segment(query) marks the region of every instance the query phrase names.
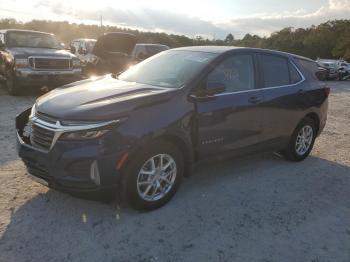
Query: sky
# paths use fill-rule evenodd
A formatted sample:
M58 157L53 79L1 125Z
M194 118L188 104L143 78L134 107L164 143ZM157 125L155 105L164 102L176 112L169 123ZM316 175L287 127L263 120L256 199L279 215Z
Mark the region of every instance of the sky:
M33 19L62 20L79 23L94 24L99 23L102 14L104 24L117 25L141 30L182 34L192 37L201 36L210 38L223 39L228 33L232 33L236 39L242 38L247 33L267 36L273 32L286 27L307 27L335 19L350 19L350 0L295 0L291 1L281 0L185 0L149 0L145 1L133 0L122 1L118 0L73 0L69 1L41 0L0 0L0 18L13 18L25 22Z

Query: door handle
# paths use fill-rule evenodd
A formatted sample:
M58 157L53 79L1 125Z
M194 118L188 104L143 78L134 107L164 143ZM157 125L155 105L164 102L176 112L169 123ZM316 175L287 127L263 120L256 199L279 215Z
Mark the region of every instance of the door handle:
M255 104L260 102L261 100L262 99L256 96L253 96L251 97L247 100L251 103Z
M301 89L298 90L298 93L301 94L305 92L305 90L301 88Z

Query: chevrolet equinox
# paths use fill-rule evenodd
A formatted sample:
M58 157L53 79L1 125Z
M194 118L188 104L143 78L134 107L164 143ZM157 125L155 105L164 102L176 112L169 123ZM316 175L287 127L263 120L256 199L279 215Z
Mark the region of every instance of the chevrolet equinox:
M234 155L264 150L280 152L287 160L300 161L306 158L312 149L315 139L324 128L327 117L328 97L330 89L318 81L317 64L312 60L291 54L261 49L222 47L183 47L162 52L132 67L118 75L109 75L68 84L50 92L38 99L33 106L16 117L16 124L19 155L24 162L30 177L47 186L73 194L79 194L111 196L117 192L136 209L149 210L157 208L168 202L177 191L183 177L189 174L194 163L222 154Z

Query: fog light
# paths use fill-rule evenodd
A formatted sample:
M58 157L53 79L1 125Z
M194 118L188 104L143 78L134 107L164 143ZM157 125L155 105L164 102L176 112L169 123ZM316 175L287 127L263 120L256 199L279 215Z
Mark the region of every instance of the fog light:
M90 172L90 177L93 182L97 185L100 185L100 178L98 166L96 159L91 165Z

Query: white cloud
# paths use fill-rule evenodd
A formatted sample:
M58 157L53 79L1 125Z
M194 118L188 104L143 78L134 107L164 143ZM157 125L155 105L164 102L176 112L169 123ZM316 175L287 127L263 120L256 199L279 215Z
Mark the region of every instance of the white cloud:
M143 6L135 5L124 6L124 9L120 8L113 8L108 6L120 6L116 1L106 2L104 7L97 8L82 0L78 0L74 1L74 5L69 2L59 2L51 0L38 0L29 2L35 2L35 10L39 10L37 16L31 17L38 19L68 19L82 22L86 21L93 22L97 22L103 13L104 23L112 24L152 31L163 31L171 33L184 34L192 37L196 35L201 35L219 38L223 38L229 33L233 33L237 39L248 33L264 36L281 29L285 27L306 27L335 19L350 19L350 0L328 0L328 3L318 7L316 11L308 12L301 8L293 12L269 13L268 12L253 14L248 16L236 17L219 21L200 18L190 15L192 11L187 11L187 14L181 13L177 10L171 11L165 9L149 8ZM13 8L21 7L21 0L13 0ZM20 20L24 15L19 12L16 18ZM24 4L28 5L27 0Z
M322 6L314 12L308 13L301 9L291 13L273 14L264 14L252 15L252 16L222 21L218 26L229 31L236 28L239 28L243 31L264 36L286 27L307 27L313 25L317 25L326 21L336 19L350 19L350 0L329 0L328 5Z
M329 8L332 10L350 10L350 1L348 0L329 0Z

